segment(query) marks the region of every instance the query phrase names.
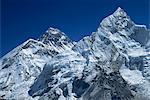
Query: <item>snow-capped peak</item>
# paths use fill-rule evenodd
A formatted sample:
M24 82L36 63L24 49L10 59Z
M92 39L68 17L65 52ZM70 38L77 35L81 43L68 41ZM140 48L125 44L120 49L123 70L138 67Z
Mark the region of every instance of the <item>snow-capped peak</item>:
M60 39L62 37L68 37L65 35L66 34L62 32L58 29L50 27L51 28L47 28L49 29L39 38L40 41L45 42L45 40L50 39L51 42L53 37L53 39ZM56 42L57 42L57 41L56 40Z
M67 41L70 42L71 42L67 35L63 32L58 29L50 27L51 28L47 28L49 29L45 32L45 34L40 37L39 40L46 44L48 44L48 43L53 41L53 42L57 43L55 42L60 42L60 40L66 41L67 43Z
M46 33L53 34L58 34L60 33L65 34L63 33L59 30L59 29L51 27L49 27L47 31L46 32Z
M100 24L100 28L101 28L106 31L108 32L109 30L109 32L114 34L115 33L122 31L127 31L131 30L132 31L133 26L135 25L134 23L127 14L124 10L119 7L113 14L109 16L102 20L102 22ZM132 32L129 32L131 34L123 34L126 35L131 35Z
M58 29L50 27L45 33L45 34L41 36L38 40L42 42L47 45L48 45L53 48L57 48L55 50L59 52L64 51L66 49L72 48L73 44L73 43L66 34Z
M115 16L127 16L126 12L120 7L118 7L118 9L112 14Z

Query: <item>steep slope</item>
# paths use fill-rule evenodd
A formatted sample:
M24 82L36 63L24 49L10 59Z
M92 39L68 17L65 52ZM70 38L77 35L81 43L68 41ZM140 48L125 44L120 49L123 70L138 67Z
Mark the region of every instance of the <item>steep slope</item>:
M39 41L31 39L28 40L13 50L1 59L0 68L0 96L1 98L10 99L19 99L17 100L24 99L31 99L33 98L29 97L28 92L30 87L41 72L42 71L45 64L50 61L50 59L54 57L56 55L65 50L70 49L73 45L71 41L69 39L65 34L61 34L59 33L64 33L57 29L51 28L49 28L42 38L41 37ZM51 38L57 41L49 40L49 43L54 43L49 45L45 43L46 40L44 36L46 36L46 38L50 38L53 37ZM56 34L53 36L48 34ZM61 42L65 43L60 45ZM58 41L59 39L64 41ZM59 38L58 36L59 34Z
M30 95L34 97L37 96L42 96L39 98L44 99L53 99L55 100L57 98L58 100L58 95L60 95L61 95L61 99L66 97L69 99L73 99L74 97L72 91L72 83L73 81L76 77L77 76L81 78L83 73L84 67L85 65L86 67L86 60L78 53L71 50L68 50L64 52L60 54L59 54L52 59L48 64L46 64L42 72L35 83L32 86L30 91L29 92ZM60 94L64 94L65 95L62 95ZM44 77L47 76L49 77ZM60 90L63 89L65 90ZM49 93L46 93L47 92Z
M148 65L150 61L146 58L149 57L150 52L145 49L148 42L150 38L145 36L144 40L148 39L146 43L145 41L145 44L140 43L140 42L131 36L132 35L137 33L137 31L135 31L135 28L139 28L139 29L144 26L134 24L124 11L120 8L118 8L113 14L104 19L101 23L99 28L98 29L97 34L99 34L102 39L103 37L103 36L109 39L113 44L117 50L118 53L124 58L125 58L125 62L122 63L119 67L119 73L123 79L127 82L130 87L128 91L130 90L134 96L129 95L123 96L126 94L123 90L119 93L123 92L122 95L117 94L117 97L114 98L119 98L124 100L133 99L138 100L138 98L141 100L142 99L149 100L150 98L150 90L149 85L150 87L149 80L149 70L148 70L150 66ZM144 27L145 30L142 29L143 35L145 34L148 36L149 36L150 32L145 28ZM93 98L97 97L98 94L96 94L91 97L88 96L93 93L91 92L92 93L88 94L87 93L88 99L91 98L91 100L93 100ZM113 90L109 93L111 94L111 98L113 99L112 91L113 91L117 89L117 93L119 90L117 88ZM134 92L132 91L132 87L136 87L135 88ZM102 94L99 90L97 93L101 93ZM144 64L142 63L146 63L146 67ZM114 87L116 86L114 86L110 88L112 89ZM115 64L119 63L117 62L115 62ZM137 92L134 94L135 90ZM141 95L138 97L137 96L137 95ZM119 61L123 61L123 59ZM110 84L106 84L109 85L110 87ZM105 87L103 86L102 86L103 88ZM96 92L94 91L93 91L94 93ZM109 92L105 93L108 94L108 93ZM114 66L117 67L116 65ZM100 78L101 79L102 75ZM87 99L86 97L85 100ZM136 97L135 95L136 93Z
M43 55L44 51L45 49L46 51L46 46L42 43L35 40L30 39L18 47L13 50L14 51L10 53L6 56L2 58L0 73L0 96L4 98L11 98L26 99L24 98L28 97L28 92L29 86L33 83L35 78L39 75L42 70L45 63L50 59L51 59L51 54ZM43 52L42 53L38 53L42 51Z
M66 36L66 34L57 29L50 27L46 32L46 34L45 34L38 39L40 41L47 45L48 45L54 49L55 51L60 52L61 52L68 49L72 48L74 45L73 46L73 41L68 38L68 36Z

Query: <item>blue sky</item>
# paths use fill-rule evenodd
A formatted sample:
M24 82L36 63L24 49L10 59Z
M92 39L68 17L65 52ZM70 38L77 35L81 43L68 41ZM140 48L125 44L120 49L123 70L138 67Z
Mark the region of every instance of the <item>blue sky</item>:
M34 38L35 39L41 36L48 28L48 27L52 27L57 28L66 33L72 40L77 41L81 39L83 37L92 33L90 32L96 31L102 19L114 12L119 6L124 9L135 23L140 24L145 24L148 28L149 21L148 16L150 11L149 4L149 0L1 0L1 46L0 51L1 49L0 57L4 55L17 46L25 41L30 38Z

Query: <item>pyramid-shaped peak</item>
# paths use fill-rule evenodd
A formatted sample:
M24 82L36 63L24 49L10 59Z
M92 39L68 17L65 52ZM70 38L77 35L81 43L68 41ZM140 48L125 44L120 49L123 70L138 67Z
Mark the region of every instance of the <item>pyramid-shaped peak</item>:
M127 14L121 7L117 7L119 8L111 15L103 19L101 23L100 22L100 27L108 31L110 31L114 33L115 31L119 31L123 30L127 28L133 28L131 27L135 24L134 23Z
M38 40L44 43L44 44L48 44L51 45L52 44L56 46L61 45L63 45L60 43L65 43L65 45L66 45L71 42L72 42L66 34L58 29L57 28L49 27L48 29Z
M47 33L51 34L55 34L62 33L59 29L51 27L50 26L46 32Z
M118 7L116 11L118 12L123 11L125 11L120 7Z
M126 12L120 7L116 8L118 9L112 14L115 16L127 16Z

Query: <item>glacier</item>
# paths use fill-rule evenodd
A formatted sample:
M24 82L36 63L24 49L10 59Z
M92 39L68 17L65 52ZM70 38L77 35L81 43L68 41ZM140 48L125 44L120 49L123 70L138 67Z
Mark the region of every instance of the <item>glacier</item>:
M36 39L30 39L26 41L11 51L0 59L0 99L4 99L9 100L9 99L22 100L150 100L150 30L144 25L139 25L135 24L123 9L119 7L116 11L109 16L103 19L98 28L96 32L92 32L91 36L82 37L84 38L77 42L71 40L66 34L58 29L50 27L40 38Z

